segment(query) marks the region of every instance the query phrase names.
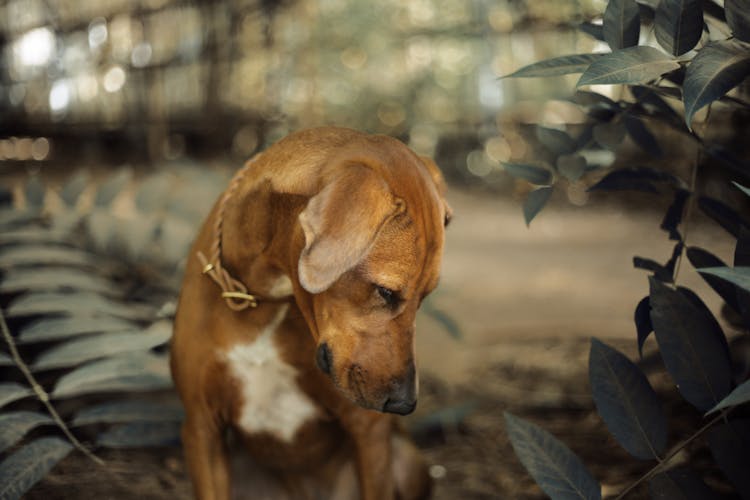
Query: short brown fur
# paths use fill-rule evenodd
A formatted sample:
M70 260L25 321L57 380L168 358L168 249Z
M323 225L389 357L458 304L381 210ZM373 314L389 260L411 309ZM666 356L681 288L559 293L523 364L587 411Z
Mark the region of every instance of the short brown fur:
M218 287L204 275L195 253L208 251L215 237L214 226L220 209L217 203L200 231L188 258L174 329L171 364L174 380L187 412L182 439L196 496L202 500L229 499L231 461L225 431L232 428L252 458L254 484L274 498L361 498L365 500L425 498L430 490L425 464L392 415L380 412L399 386L401 392L416 395L414 339L416 312L423 298L437 286L445 225L451 214L443 198L445 186L434 162L418 156L397 140L338 128L319 128L292 134L253 159L224 209L222 232L222 264L260 298L260 306L232 312L224 303ZM252 343L284 306L289 308L272 338L284 362L296 368L296 385L314 403L318 415L298 428L291 443L269 433L245 433L237 424L243 400L240 384L228 371L225 354L234 346ZM287 276L293 289L288 303L262 300L273 295L275 283ZM315 365L316 349L323 343L331 348L332 364L329 377ZM399 301L392 306L384 303L375 285L397 291ZM249 498L261 494L248 490Z

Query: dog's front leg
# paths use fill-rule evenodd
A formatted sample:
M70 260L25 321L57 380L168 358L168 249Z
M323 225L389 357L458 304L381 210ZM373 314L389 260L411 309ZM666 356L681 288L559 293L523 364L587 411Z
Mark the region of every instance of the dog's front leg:
M393 429L392 417L367 410L356 409L343 423L354 440L356 451L356 466L361 496L361 500L393 500L395 491L395 487L391 470L392 451L391 446L391 440Z
M185 454L193 484L195 497L201 500L228 500L230 496L230 485L228 453L223 434L217 422L212 419L188 415L182 427L182 438Z

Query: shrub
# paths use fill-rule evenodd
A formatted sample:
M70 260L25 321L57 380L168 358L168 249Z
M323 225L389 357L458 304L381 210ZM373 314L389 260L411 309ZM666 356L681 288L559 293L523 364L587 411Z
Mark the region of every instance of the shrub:
M638 190L671 199L661 226L676 245L665 264L648 258L634 257L634 266L649 271L649 293L638 304L634 314L639 351L653 330L665 367L683 399L703 415L704 425L675 445L668 446L668 423L659 398L639 366L617 350L592 338L589 359L589 375L595 407L615 440L634 458L656 462L651 470L616 496L621 499L646 480L653 498L701 498L715 496L692 465L674 467L674 456L699 441L709 448L714 461L740 496L750 499L750 481L746 468L750 460L750 421L747 417L750 389L747 362L733 365L732 359L742 355L726 337L718 321L696 293L678 284L680 264L685 255L748 331L750 324L750 224L726 202L701 194L698 182L699 171L710 168L719 172L722 179L735 181L732 189L750 194L750 165L693 127L697 111L718 101L731 113L746 113L750 106L735 89L750 75L750 1L726 0L723 8L713 2L666 0L638 4L633 0L609 0L601 24L584 23L583 30L608 44L612 52L561 56L521 68L509 77L547 77L581 72L577 86L615 84L626 86L627 98L615 100L593 92L579 91L574 99L587 112L588 122L576 138L562 130L539 127L537 137L556 159L554 167L525 164L506 165L508 173L540 186L525 200L524 213L528 224L542 210L558 182L574 182L603 167L587 159L592 148L618 150L626 135L651 159L649 165L614 169L589 188L595 191ZM553 499L601 499L601 487L582 463L563 443L537 426L506 413L506 427L516 454L543 490ZM691 212L697 207L738 240L732 268L706 250L689 245L687 235ZM696 145L697 155L686 180L679 177L652 127L674 131ZM705 132L714 118L708 112L702 128Z

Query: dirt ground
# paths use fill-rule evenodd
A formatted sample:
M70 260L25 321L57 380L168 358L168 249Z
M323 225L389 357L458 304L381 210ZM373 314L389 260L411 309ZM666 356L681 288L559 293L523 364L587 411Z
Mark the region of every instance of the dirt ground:
M635 357L634 307L647 292L646 273L631 267L634 254L665 262L671 254L671 245L658 227L663 212L646 208L625 211L600 199L591 201L587 207L572 207L560 202L547 209L527 228L524 223L519 200L455 190L449 199L457 215L448 231L442 283L431 304L451 316L460 327L460 338L451 337L438 322L424 314L418 321L418 351L421 374L420 403L416 414L406 419L431 466L436 499L543 498L514 455L504 430L502 414L506 411L530 419L563 440L580 455L604 487L604 494L618 492L650 464L629 459L606 431L593 408L587 380L589 337L595 336ZM98 467L79 455L71 455L29 493L29 499L80 498L144 499L190 498L190 488L179 449L102 452L107 468ZM731 261L732 245L728 235L699 221L690 231L689 243L707 248L723 259ZM686 262L678 281L695 289L715 312L720 303ZM670 394L670 382L659 374L650 376L660 390ZM679 404L668 398L667 413L679 410ZM679 439L680 426L672 429L674 443ZM650 339L645 352L654 350Z

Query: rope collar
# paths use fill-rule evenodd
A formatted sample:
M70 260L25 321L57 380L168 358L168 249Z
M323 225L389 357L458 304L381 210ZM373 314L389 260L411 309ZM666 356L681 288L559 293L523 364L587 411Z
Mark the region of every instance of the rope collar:
M248 292L248 288L241 281L236 278L223 266L221 254L222 248L222 229L225 210L227 203L234 193L249 167L255 162L254 157L235 175L220 202L214 227L214 238L210 250L210 260L200 250L196 254L201 264L202 274L207 276L218 285L221 290L221 296L232 311L240 311L249 307L254 308L258 306L259 300L275 302L286 301L289 297L279 298L262 298Z

